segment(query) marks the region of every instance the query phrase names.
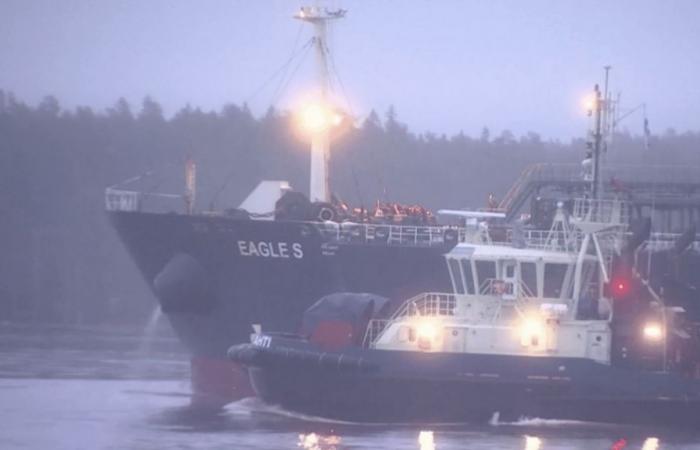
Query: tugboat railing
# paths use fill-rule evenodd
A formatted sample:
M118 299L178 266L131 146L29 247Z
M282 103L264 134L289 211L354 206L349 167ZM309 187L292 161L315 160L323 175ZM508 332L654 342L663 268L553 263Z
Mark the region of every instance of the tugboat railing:
M363 346L368 347L380 336L388 324L398 319L414 317L437 317L454 316L456 305L456 294L444 293L430 292L417 295L405 301L397 311L392 315L390 319L373 319L369 321L363 340Z
M523 248L558 251L576 251L582 240L582 234L576 230L563 231L543 230L530 229L526 230L521 230L509 229L503 242L494 241L494 244L505 244Z
M422 293L407 300L395 313L391 318L394 319L404 317L422 317L453 316L456 305L456 294L430 292L428 293Z
M375 341L384 330L391 320L385 319L373 319L369 321L363 340L362 346L365 348L369 348Z
M572 222L584 222L615 225L623 225L629 223L629 205L625 202L619 200L601 199L590 199L581 198L575 199L571 218Z

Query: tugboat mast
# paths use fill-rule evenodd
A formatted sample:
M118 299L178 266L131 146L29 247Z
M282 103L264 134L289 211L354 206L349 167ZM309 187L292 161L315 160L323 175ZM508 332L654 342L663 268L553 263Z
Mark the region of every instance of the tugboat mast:
M328 95L329 85L329 74L327 56L328 49L327 42L327 21L343 18L347 11L341 9L333 11L317 6L303 6L294 18L310 23L314 26L315 35L313 39L316 55L317 77L320 99L319 112L325 116L329 116L330 112ZM329 126L322 126L312 131L311 140L310 197L311 202L330 202L330 193L328 172L330 152L330 133Z
M596 84L594 88L595 96L594 126L593 165L592 190L592 198L595 200L599 199L602 194L602 188L600 176L600 166L602 137L602 117L604 100L603 100L599 86Z

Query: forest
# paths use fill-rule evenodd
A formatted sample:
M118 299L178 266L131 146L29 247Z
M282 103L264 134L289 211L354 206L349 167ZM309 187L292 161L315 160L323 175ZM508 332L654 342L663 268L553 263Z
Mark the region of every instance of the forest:
M229 104L217 111L206 111L187 105L168 118L156 100L147 97L137 107L120 98L109 109L97 111L89 107L63 108L55 97L47 96L38 105L29 105L0 89L0 296L0 322L25 322L67 325L143 323L157 303L106 219L104 189L140 175L133 188L181 194L184 188L184 163L189 157L197 163L197 211L236 207L261 179L287 180L302 193L308 189L308 144L295 133L289 113L271 108L261 117L255 117L245 105ZM414 133L403 124L393 107L382 114L372 112L365 121L354 125L332 143L331 186L338 197L355 206L372 206L376 200L425 205L430 208L476 208L485 206L488 195L503 196L518 175L529 164L540 162L580 162L586 153L586 130L581 130L581 137L564 142L544 138L534 131L518 137L508 130L492 131L485 125L479 136ZM611 162L700 166L700 131L653 130L647 147L643 136L623 130L614 137L614 146L606 157Z

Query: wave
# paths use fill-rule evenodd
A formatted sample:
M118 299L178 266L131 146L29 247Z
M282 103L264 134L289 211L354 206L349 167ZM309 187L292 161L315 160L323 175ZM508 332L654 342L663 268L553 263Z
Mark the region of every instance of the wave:
M521 417L517 420L513 421L501 421L499 412L495 412L489 421L489 425L494 426L510 426L533 427L594 427L609 426L610 424L599 422L592 422L572 420L556 419L549 419L533 417Z
M271 405L264 402L256 397L248 397L227 405L225 409L227 413L235 415L242 415L265 414L291 419L308 422L336 424L348 425L357 424L352 422L331 419L289 411L278 405Z

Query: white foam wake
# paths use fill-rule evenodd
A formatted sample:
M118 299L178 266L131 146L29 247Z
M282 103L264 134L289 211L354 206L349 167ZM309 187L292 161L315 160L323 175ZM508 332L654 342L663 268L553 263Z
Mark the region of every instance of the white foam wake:
M266 414L303 421L320 423L343 424L353 424L353 422L342 421L315 416L289 411L280 406L267 404L256 397L248 397L230 404L226 406L226 411L231 414L238 415Z
M571 420L553 419L522 417L515 421L501 421L499 412L495 412L492 416L489 422L489 425L494 426L512 426L535 427L551 427L574 426L602 426L606 424L596 422L590 422Z

